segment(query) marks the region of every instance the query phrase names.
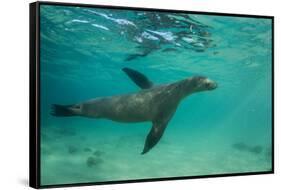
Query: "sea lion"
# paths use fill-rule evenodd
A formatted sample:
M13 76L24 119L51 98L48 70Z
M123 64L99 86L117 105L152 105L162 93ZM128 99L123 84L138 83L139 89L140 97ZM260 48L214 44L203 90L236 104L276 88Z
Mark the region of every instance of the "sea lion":
M54 116L80 116L94 118L104 118L119 122L139 122L152 121L152 127L146 139L142 154L146 153L159 142L168 124L182 99L190 95L197 92L213 90L217 88L217 83L205 77L200 76L196 76L188 78L172 83L166 85L156 86L143 74L135 70L128 68L124 68L122 69L142 90L135 93L116 96L97 98L80 103L71 105L60 105L54 104L51 114Z

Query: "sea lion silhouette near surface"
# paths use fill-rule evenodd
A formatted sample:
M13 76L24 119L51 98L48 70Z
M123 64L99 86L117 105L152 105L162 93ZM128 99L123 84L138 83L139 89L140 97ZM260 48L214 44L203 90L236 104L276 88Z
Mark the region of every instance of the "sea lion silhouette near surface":
M53 104L51 115L60 117L69 116L80 116L92 118L104 118L119 122L139 122L152 121L152 127L146 139L142 154L146 153L158 143L162 136L168 124L175 112L181 100L190 95L197 92L213 90L217 88L217 83L205 77L200 76L196 76L165 85L156 86L143 74L135 70L128 68L121 69L143 90L135 93L115 96L96 98L81 103L70 105L61 105Z

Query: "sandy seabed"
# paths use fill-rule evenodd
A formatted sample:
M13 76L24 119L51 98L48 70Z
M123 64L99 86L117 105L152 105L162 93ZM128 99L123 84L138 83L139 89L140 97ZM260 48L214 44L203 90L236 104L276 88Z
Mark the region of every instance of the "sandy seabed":
M201 129L191 131L188 136L179 131L171 129L172 133L167 131L161 142L147 154L141 155L146 133L150 128L140 125L131 130L125 127L117 129L110 126L101 128L95 128L84 130L78 130L78 128L70 126L66 127L52 126L43 127L41 134L41 179L42 185L111 181L156 178L186 176L250 172L267 171L271 170L271 146L250 145L245 142L236 142L226 137L224 138L214 131L202 133ZM108 132L114 130L114 134Z

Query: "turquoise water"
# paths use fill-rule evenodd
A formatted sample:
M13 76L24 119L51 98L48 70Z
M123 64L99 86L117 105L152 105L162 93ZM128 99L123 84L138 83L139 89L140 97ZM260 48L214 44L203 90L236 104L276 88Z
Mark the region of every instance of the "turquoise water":
M271 117L272 113L271 96L271 60L271 19L218 16L117 10L41 5L40 13L41 107L41 185L61 184L169 177L271 171ZM146 136L151 128L151 122L129 123L120 123L105 119L95 119L83 117L55 117L50 114L52 104L70 105L94 98L134 93L140 91L139 87L132 82L121 69L125 67L131 68L144 74L155 84L172 83L193 76L205 76L219 84L217 89L193 94L182 101L158 144L146 154L141 155Z

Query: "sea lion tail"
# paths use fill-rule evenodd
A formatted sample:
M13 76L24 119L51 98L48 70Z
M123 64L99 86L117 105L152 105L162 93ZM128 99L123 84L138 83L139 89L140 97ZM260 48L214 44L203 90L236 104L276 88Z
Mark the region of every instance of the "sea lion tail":
M71 105L61 105L53 104L52 107L51 115L58 117L76 116L77 116L77 112L76 114L75 112L72 108L74 107Z

